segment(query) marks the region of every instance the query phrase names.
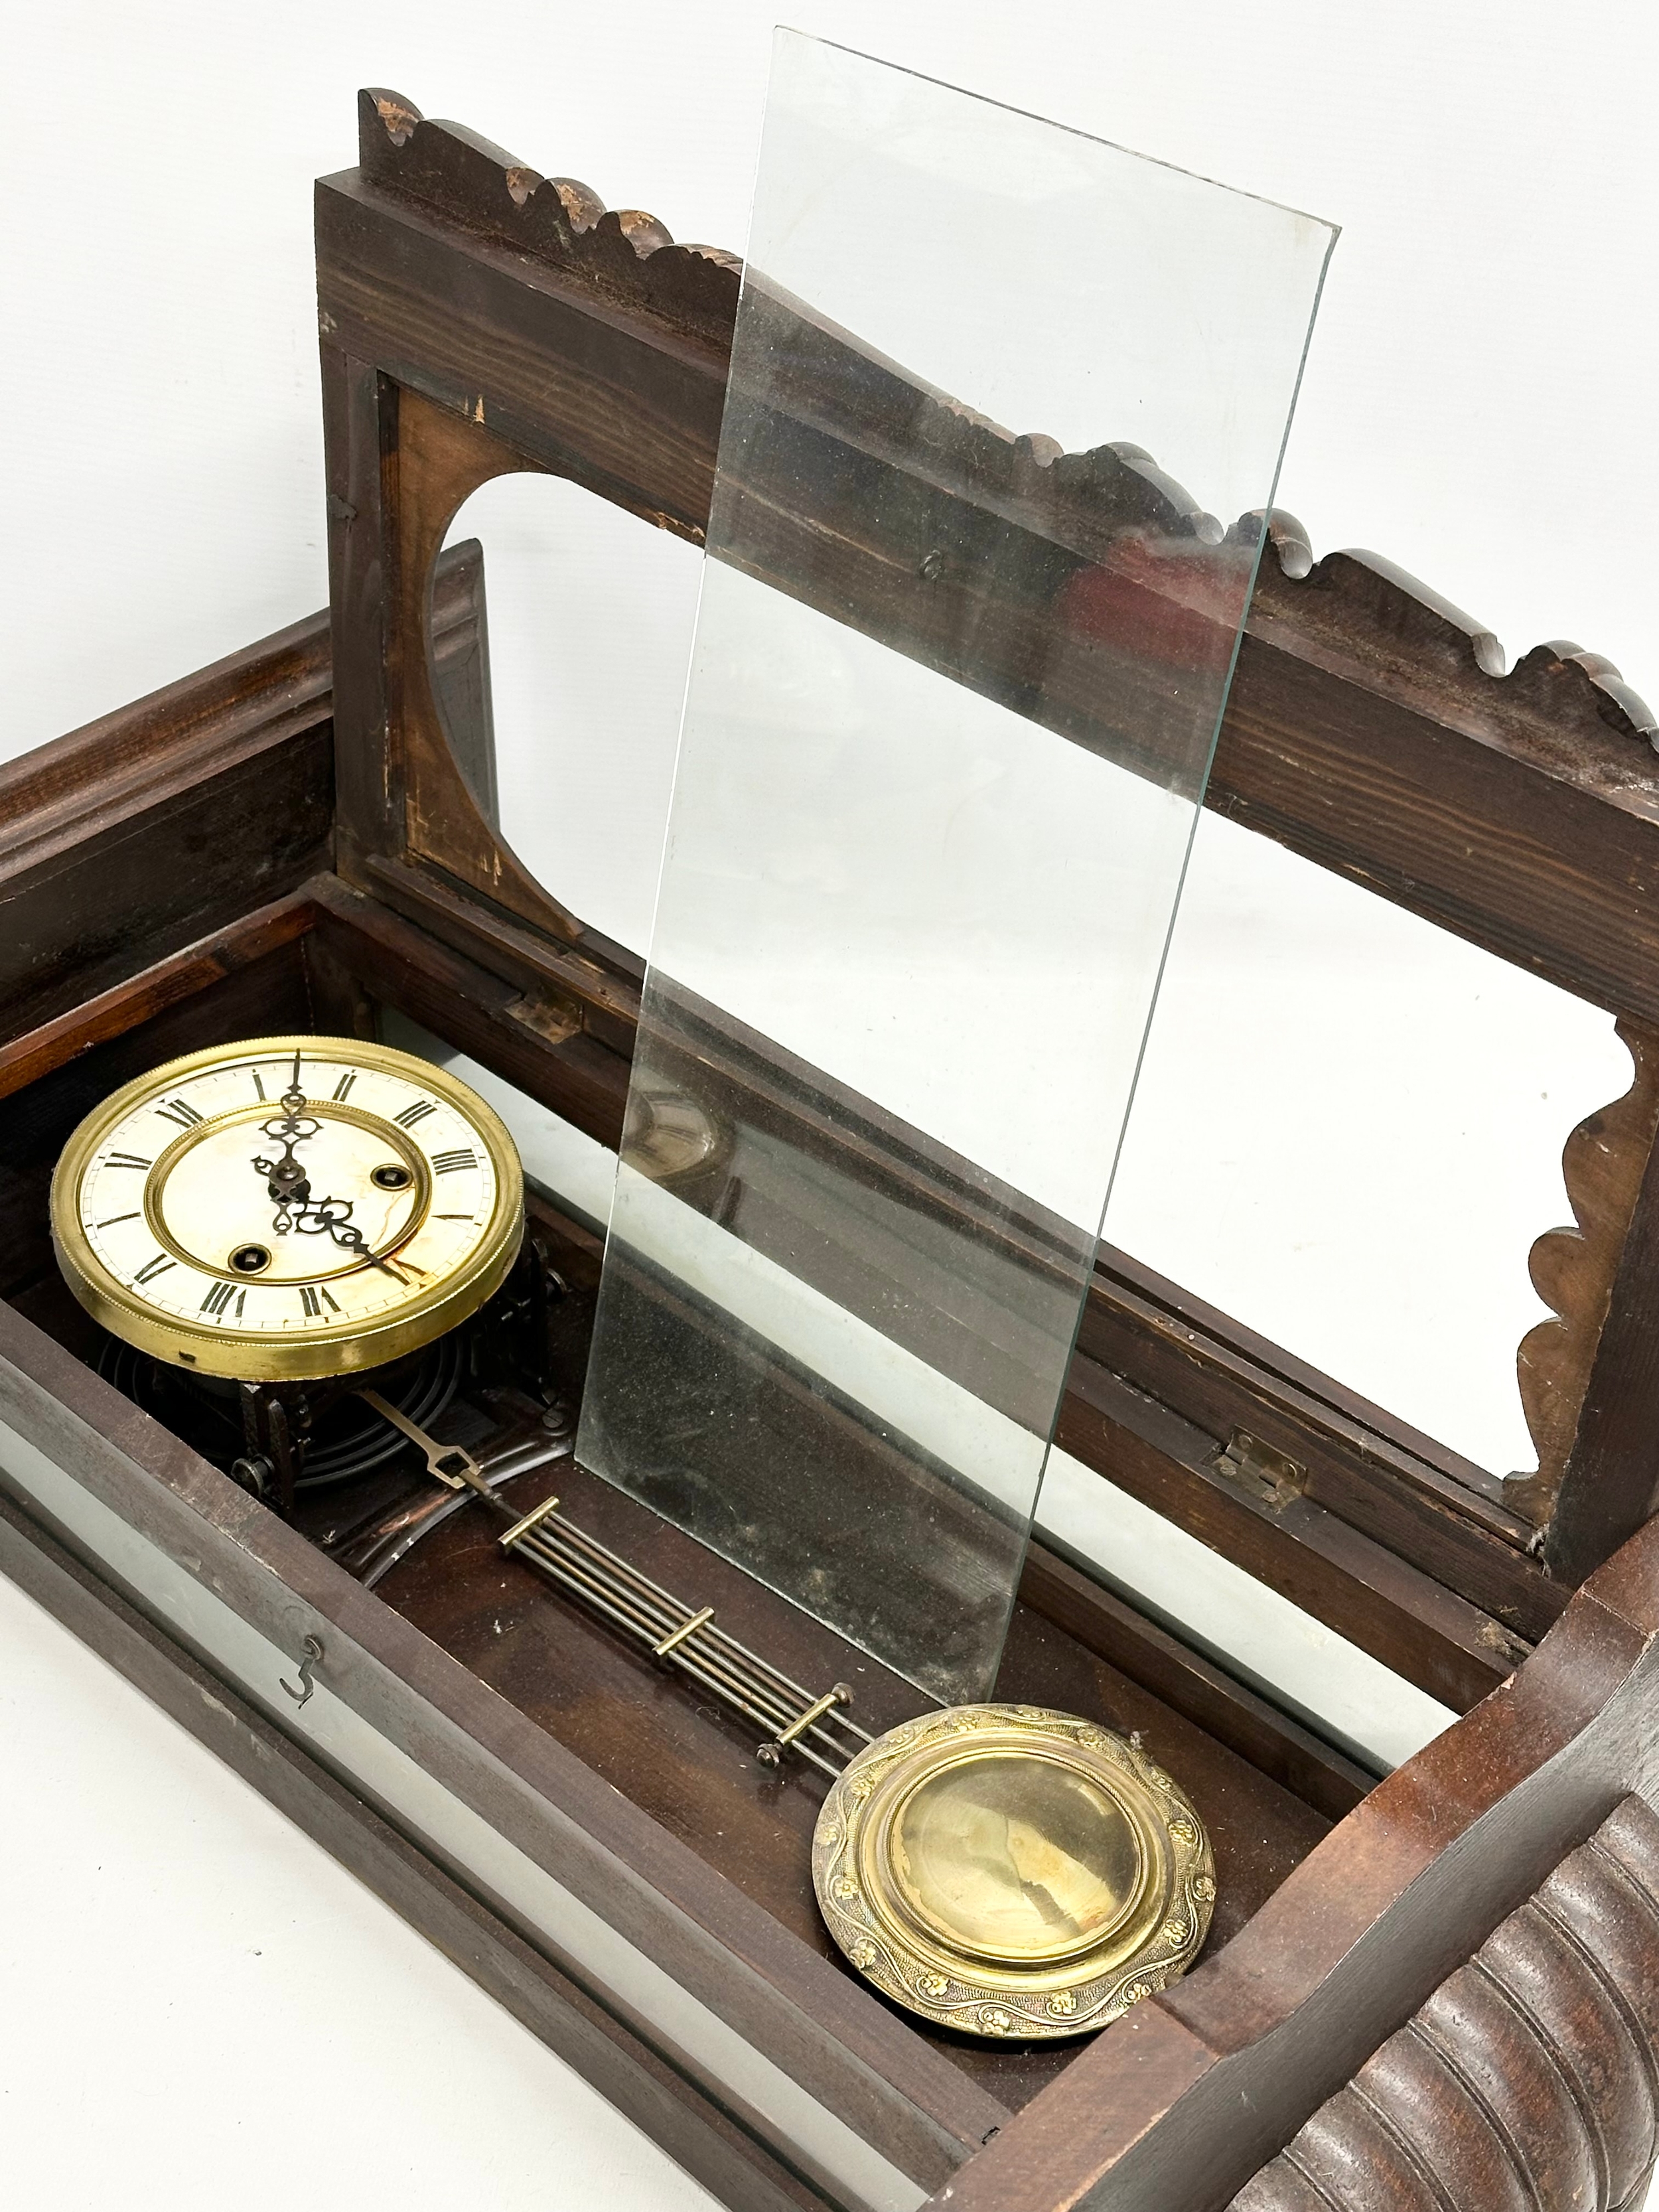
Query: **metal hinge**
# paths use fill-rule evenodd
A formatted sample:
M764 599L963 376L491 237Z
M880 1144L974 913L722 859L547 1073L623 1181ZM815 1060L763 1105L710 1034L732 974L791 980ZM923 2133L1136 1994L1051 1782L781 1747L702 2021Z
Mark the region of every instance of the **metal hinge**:
M1234 1431L1215 1463L1216 1470L1263 1503L1280 1508L1305 1492L1309 1480L1307 1468L1286 1454L1270 1446L1243 1429Z

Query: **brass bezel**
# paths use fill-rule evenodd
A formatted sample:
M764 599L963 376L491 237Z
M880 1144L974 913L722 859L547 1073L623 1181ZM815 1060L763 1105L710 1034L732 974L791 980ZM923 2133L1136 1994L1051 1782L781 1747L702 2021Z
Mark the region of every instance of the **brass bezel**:
M890 1998L937 2024L977 2036L1021 2042L1093 2033L1187 1971L1206 1936L1215 1895L1212 1854L1202 1822L1184 1792L1134 1743L1077 1716L1030 1706L989 1704L948 1709L898 1726L859 1753L832 1788L816 1824L812 1857L815 1892L831 1935L854 1966ZM951 1946L919 1909L892 1848L896 1818L921 1786L954 1766L985 1758L1026 1759L1065 1770L1105 1798L1131 1831L1138 1859L1138 1881L1121 1914L1098 1938L1060 1954L1051 1944L1025 1958Z
M503 1122L477 1094L444 1068L396 1048L356 1038L291 1034L246 1039L208 1048L161 1064L117 1090L82 1120L64 1146L53 1175L51 1195L52 1232L59 1265L76 1297L102 1326L145 1352L197 1372L233 1379L269 1382L312 1380L376 1368L413 1352L471 1316L504 1281L518 1255L524 1231L523 1176L517 1149ZM278 1338L216 1325L212 1331L161 1313L110 1273L89 1243L80 1215L80 1188L86 1168L109 1129L152 1095L214 1066L257 1058L280 1059L296 1051L416 1080L464 1115L489 1153L496 1180L495 1206L483 1238L461 1267L410 1295L393 1313L367 1324L353 1321L295 1329ZM416 1233L426 1211L421 1208L399 1244Z

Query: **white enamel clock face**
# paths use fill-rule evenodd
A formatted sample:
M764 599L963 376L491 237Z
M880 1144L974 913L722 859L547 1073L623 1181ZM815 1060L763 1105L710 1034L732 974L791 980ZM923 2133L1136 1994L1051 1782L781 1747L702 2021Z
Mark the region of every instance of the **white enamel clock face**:
M260 1039L191 1054L125 1086L87 1118L66 1146L52 1184L52 1226L61 1265L76 1295L112 1332L161 1357L210 1375L274 1380L356 1371L403 1356L467 1316L505 1279L523 1236L522 1176L510 1135L481 1098L447 1073L412 1056L356 1040L309 1036Z

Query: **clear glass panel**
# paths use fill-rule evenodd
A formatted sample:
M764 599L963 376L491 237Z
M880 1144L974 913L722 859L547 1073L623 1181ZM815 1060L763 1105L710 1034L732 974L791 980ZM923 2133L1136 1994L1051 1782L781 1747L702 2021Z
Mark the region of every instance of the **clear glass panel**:
M778 35L664 871L579 1449L594 1467L941 1698L982 1695L993 1677L1255 562L1255 511L1269 498L1333 231L1323 224L795 33Z
M1107 1221L1106 1240L1493 1475L1535 1466L1516 1377L1521 1337L1546 1314L1527 1274L1528 1249L1540 1232L1572 1218L1561 1174L1562 1146L1576 1124L1629 1088L1632 1060L1607 1013L1212 813L1201 820Z
M449 598L481 615L487 597L488 653L471 652L471 623L445 623L446 576L434 585L434 639L439 704L456 757L481 808L532 875L581 921L634 951L647 951L659 867L665 801L679 723L702 563L695 547L560 477L531 471L491 479L465 501L447 533L446 550L465 562L467 541L476 541L483 581L463 592L461 576L449 584Z

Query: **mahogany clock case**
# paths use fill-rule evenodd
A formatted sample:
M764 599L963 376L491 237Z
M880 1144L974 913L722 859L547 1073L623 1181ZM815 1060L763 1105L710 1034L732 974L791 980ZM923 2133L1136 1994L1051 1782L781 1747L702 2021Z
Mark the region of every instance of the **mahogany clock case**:
M1311 556L1288 520L1275 518L1206 803L1619 1015L1637 1081L1567 1147L1578 1231L1541 1240L1534 1268L1559 1317L1529 1337L1522 1372L1540 1471L1522 1481L1492 1479L1115 1253L1098 1261L1060 1423L1065 1449L1467 1717L1382 1783L1052 1551L1032 1550L996 1694L1135 1729L1190 1794L1214 1841L1218 1900L1206 1954L1190 1977L1087 2042L1016 2047L957 2039L887 2007L841 1963L812 1904L809 1850L821 1784L757 1765L751 1737L499 1555L490 1529L460 1509L368 1589L343 1562L336 1492L276 1515L94 1370L101 1346L52 1265L46 1195L57 1153L90 1105L161 1060L235 1036L375 1034L391 1014L419 1024L593 1139L618 1142L640 975L516 870L472 799L449 741L488 745L477 549L436 551L465 492L506 468L550 468L692 539L706 520L736 268L379 94L363 96L361 167L319 187L318 229L334 605L321 616L0 770L0 873L12 926L0 952L0 1187L13 1232L0 1259L0 1563L340 1854L732 2204L1023 2208L1304 2203L1313 2130L1329 2203L1418 2204L1409 2143L1455 2206L1497 2203L1575 2130L1602 2144L1588 2203L1625 2203L1653 2159L1651 2051L1659 2041L1659 1907L1648 1791L1659 1547L1647 1522L1659 1457L1656 1300L1659 789L1645 710L1593 654L1543 647L1494 678L1483 633L1377 562ZM568 1450L600 1250L593 1229L533 1190L529 1212L546 1296L509 1377L468 1371L449 1417L540 1425L549 1455L520 1483L526 1507L556 1487L572 1516L805 1680L849 1679L872 1729L918 1710L916 1693L574 1464ZM1400 2086L1400 2034L1476 1953L1525 1991L1539 2087L1495 2112L1480 2068L1521 2067L1501 2022L1461 2020L1462 2055L1411 2032L1418 2075ZM1386 2147L1344 2086L1365 2065L1395 2068Z

